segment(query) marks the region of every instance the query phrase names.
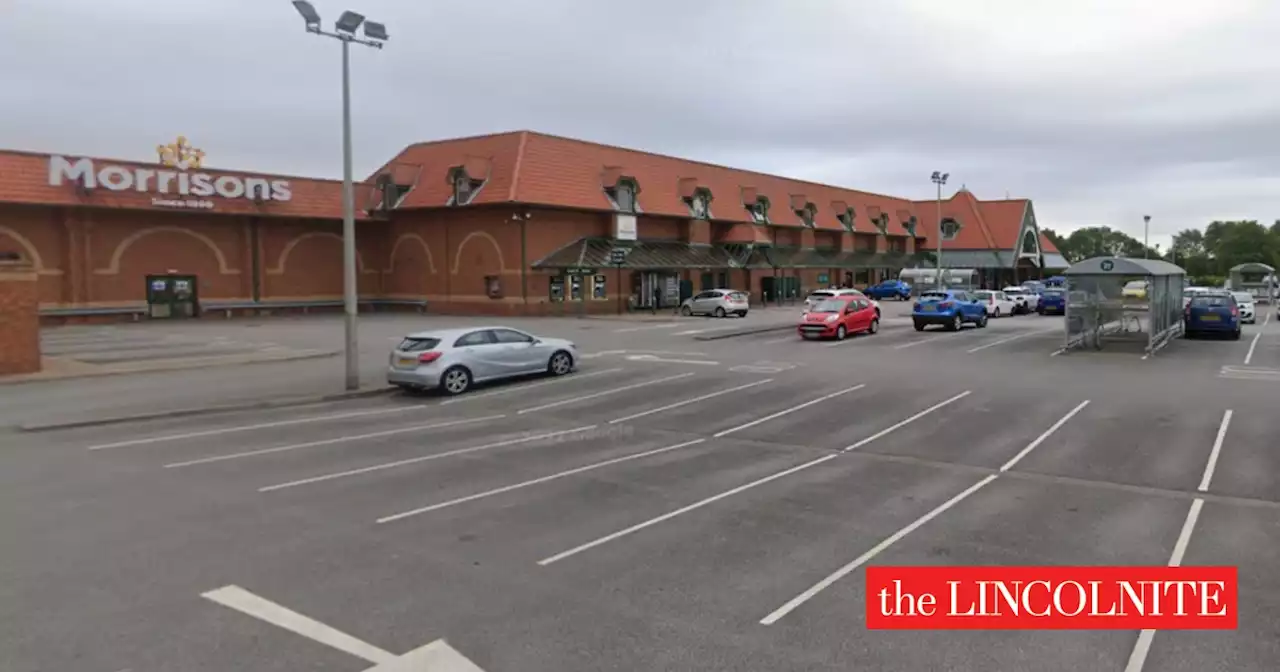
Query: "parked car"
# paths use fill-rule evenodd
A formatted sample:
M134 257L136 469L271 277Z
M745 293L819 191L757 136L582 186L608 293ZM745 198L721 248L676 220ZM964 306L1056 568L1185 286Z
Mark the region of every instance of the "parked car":
M1014 314L1028 314L1037 310L1039 302L1039 295L1024 287L1017 287L1012 286L1006 287L1002 290L1009 298L1015 302L1015 307Z
M1138 280L1127 282L1122 289L1122 297L1128 299L1135 299L1146 300L1148 291L1148 281Z
M944 290L923 292L913 306L912 318L916 331L923 331L925 327L931 324L939 324L951 331L960 330L965 323L972 323L981 328L987 327L988 318L986 305L971 293L960 290Z
M985 304L986 312L989 317L996 318L1014 315L1017 311L1017 303L1003 291L985 290L977 290L971 293L977 299Z
M886 280L878 284L867 288L864 293L870 298L878 300L883 300L892 298L904 301L909 300L911 296L911 285L898 279Z
M798 334L805 339L820 338L833 338L843 340L850 334L865 332L869 334L878 333L880 318L870 299L860 295L845 294L831 297L813 305L802 317L797 329Z
M1256 318L1255 307L1256 297L1250 292L1238 292L1230 292L1237 303L1239 311L1239 316L1242 323L1249 324L1256 324Z
M1231 293L1225 291L1201 292L1192 297L1184 312L1184 337L1193 338L1202 334L1211 333L1227 334L1233 340L1239 340L1241 335L1240 312L1235 299Z
M1038 314L1042 315L1051 314L1061 314L1065 315L1066 301L1066 293L1065 289L1052 287L1046 287L1039 298L1037 310Z
M574 343L564 339L539 337L520 330L506 327L475 327L411 333L398 343L391 353L387 373L388 382L401 388L419 390L438 389L449 395L462 394L478 383L540 373L561 376L574 371L579 354Z
M1042 295L1047 286L1044 282L1039 281L1029 280L1020 284L1022 288L1038 296Z
M835 297L854 296L868 298L865 293L858 289L846 288L838 288L840 289L817 290L810 293L806 298L804 302L804 312L808 313L812 306L816 305L827 299ZM881 310L879 302L870 298L871 305L875 308L877 319L881 314Z
M725 317L729 314L734 314L740 317L746 317L749 310L749 298L745 292L729 289L714 289L700 292L688 298L681 304L680 313L685 316L698 315L712 315L719 318Z

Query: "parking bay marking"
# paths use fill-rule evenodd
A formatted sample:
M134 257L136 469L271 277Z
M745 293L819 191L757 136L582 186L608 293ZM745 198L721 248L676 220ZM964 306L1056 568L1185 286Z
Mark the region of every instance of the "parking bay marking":
M665 324L653 325L649 325L638 327L633 327L614 330L613 333L630 333L642 331L668 329L677 328L684 325L677 323L663 323Z
M637 413L609 421L609 424L615 424L647 416L724 395L772 382L772 378L758 381L683 400L653 409Z
M588 431L594 429L599 425L591 425L572 429L510 439L502 441L421 456L344 471L327 474L259 488L257 492L267 492L290 488L352 476L449 457L514 445Z
M401 513L379 518L375 523L382 524L481 499L556 480L577 474L625 462L661 454L687 447L704 443L709 439L703 438L598 462L537 478L471 495L458 498Z
M1212 479L1221 450L1226 437L1233 414L1232 410L1229 409L1225 411L1213 444L1209 458L1198 489L1201 492L1206 492Z
M991 474L960 493L944 502L921 517L896 532L873 547L766 616L759 622L763 625L771 625L801 606L818 594L841 579L869 562L885 550L954 506L999 478L999 474ZM1007 471L1059 429L1089 402L1086 400L1036 438L1016 456L1001 468L1001 472Z
M968 350L967 353L972 354L993 347L1017 340L1023 338L1051 333L1057 329L1038 329L999 339L976 347Z
M684 364L718 366L720 362L707 360L669 359L647 354L640 354L636 355L629 355L624 358L629 361Z
M865 388L867 384L861 384L843 389L783 410L738 426L723 430L713 435L714 438L720 438L783 416L844 394Z
M517 385L496 390L457 397L443 401L440 405L449 405L473 400L514 393L530 389L534 389L557 384L578 381L584 379L622 371L621 367L596 371L592 371L585 373L575 373L571 375L531 384Z
M223 606L258 619L374 664L367 672L484 672L441 638L401 656L396 655L252 593L235 585L228 586L205 592L200 596Z
M586 395L583 395L517 411L517 415L525 414L597 398L624 391L685 378L695 375L691 372L642 382L602 391Z
M1262 335L1262 331L1258 331L1253 338L1246 354L1243 364L1247 366L1250 365L1252 359L1257 345Z
M717 494L681 508L626 528L539 561L539 566L546 566L658 524L726 498L838 458L844 453L833 453L798 465ZM872 437L878 439L889 432L883 430ZM889 430L900 428L906 423L898 423ZM916 413L915 418L923 417Z
M505 413L477 418L469 418L424 424L356 435L343 436L326 439L230 454L214 456L174 463L166 464L164 468L178 468L218 462L313 447L343 443L394 435L416 431L483 422L505 418Z
M1168 566L1177 568L1181 564L1204 503L1204 499L1196 498L1192 503L1170 558ZM1145 629L1140 632L1125 668L1125 672L1142 672L1156 630Z

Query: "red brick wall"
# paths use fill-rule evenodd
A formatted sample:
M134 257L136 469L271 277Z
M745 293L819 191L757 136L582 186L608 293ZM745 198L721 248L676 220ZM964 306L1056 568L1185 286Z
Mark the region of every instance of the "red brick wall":
M0 261L0 375L35 372L41 369L38 313L39 277L32 265L26 262Z
M684 222L677 219L651 217L640 215L637 220L637 237L641 239L658 240L678 240L683 238L685 230Z

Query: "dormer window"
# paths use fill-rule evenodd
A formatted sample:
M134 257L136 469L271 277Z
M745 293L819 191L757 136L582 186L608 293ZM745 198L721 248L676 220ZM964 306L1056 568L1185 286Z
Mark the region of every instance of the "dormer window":
M377 210L389 211L398 207L412 189L412 185L397 184L391 174L383 174L378 179L377 186L379 193Z
M816 207L811 203L807 203L803 208L796 210L796 214L800 217L803 225L807 228L815 228Z
M882 214L878 219L872 220L878 230L883 235L887 235L889 218L888 214Z
M913 215L908 217L908 218L903 224L904 229L907 231L908 235L914 238L916 234L918 222L917 217Z
M704 188L699 188L689 197L685 199L690 211L690 216L695 219L706 220L711 218L710 207L711 196L710 191Z
M852 232L855 230L855 211L853 207L847 207L844 212L837 215L838 219L847 231Z
M759 196L755 202L747 206L749 214L751 215L752 221L758 224L765 224L769 223L768 217L769 203L767 197Z
M638 190L635 182L629 179L621 179L616 185L605 190L614 207L618 212L630 214L635 214L637 211L637 194Z
M456 206L469 205L485 184L485 180L477 179L469 175L463 166L452 170L451 181L453 190L449 205Z

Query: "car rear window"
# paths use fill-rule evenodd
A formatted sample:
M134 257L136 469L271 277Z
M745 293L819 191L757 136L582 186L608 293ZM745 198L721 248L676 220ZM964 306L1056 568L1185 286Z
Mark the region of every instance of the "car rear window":
M819 300L832 297L835 294L832 292L818 291L820 292L814 292L809 295L809 299L814 300Z
M742 292L730 292L728 295L729 298L735 301L745 301L747 298L746 294Z
M1239 302L1242 303L1249 303L1254 301L1254 298L1252 294L1245 292L1236 292L1231 295Z
M404 352L422 352L434 349L441 341L435 338L420 338L406 337L397 347L398 350Z
M921 298L930 299L944 299L949 298L947 294L943 292L938 292L933 291L929 292L924 292L920 294Z
M1062 296L1064 292L1058 289L1047 289L1042 293L1047 297L1058 297Z
M1192 298L1191 305L1199 307L1222 307L1230 305L1230 298L1226 296L1216 295L1199 295Z

